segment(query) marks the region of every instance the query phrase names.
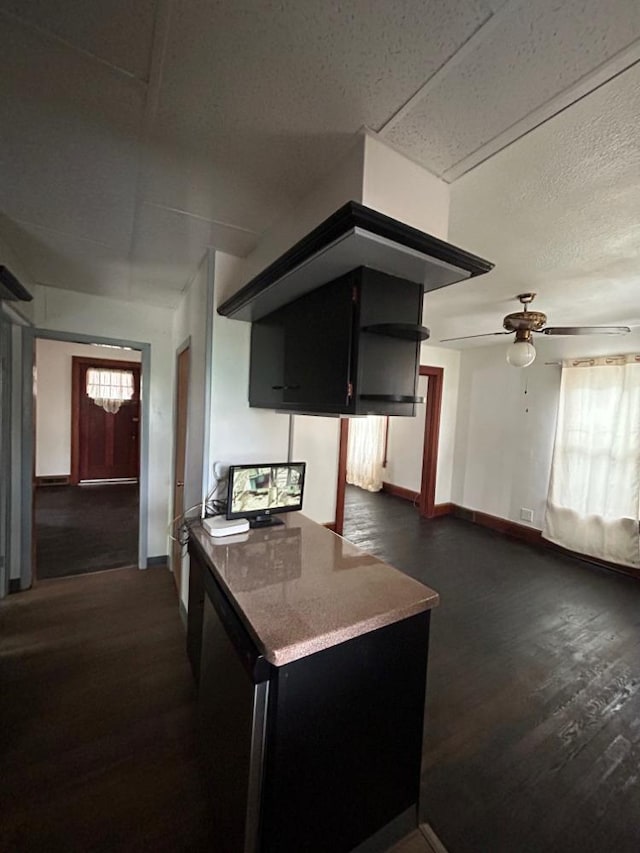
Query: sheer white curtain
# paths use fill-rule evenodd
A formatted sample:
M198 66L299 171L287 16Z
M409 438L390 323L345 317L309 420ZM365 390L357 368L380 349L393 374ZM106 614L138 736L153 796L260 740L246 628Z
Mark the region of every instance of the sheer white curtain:
M366 417L350 419L349 426L346 479L348 483L370 491L379 491L382 487L382 476L384 457L387 417L383 416L366 416Z
M543 537L574 551L633 567L640 567L640 356L631 355L615 358L590 359L563 364L557 427Z
M131 399L134 394L134 379L132 371L120 370L109 370L89 368L86 375L86 391L88 396L93 399L96 405L113 414L118 412L123 402Z

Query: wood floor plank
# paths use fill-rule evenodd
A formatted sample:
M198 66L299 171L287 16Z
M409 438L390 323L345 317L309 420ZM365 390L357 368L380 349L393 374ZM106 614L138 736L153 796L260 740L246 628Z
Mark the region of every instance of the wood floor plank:
M42 582L32 591L15 595L0 604L0 728L3 740L0 797L0 847L9 851L165 851L214 849L215 836L209 822L206 793L200 781L194 732L194 691L172 579L165 569L122 570Z
M138 565L138 483L110 483L75 486L38 487L35 491L36 578L47 579L103 570L109 568Z
M543 551L456 518L421 519L410 503L386 494L371 494L347 487L344 536L441 592L441 606L433 611L424 753L421 817L431 825L450 853L540 853L544 851L636 853L640 848L640 587L637 581L552 552Z
M421 811L450 853L609 853L638 853L640 837L640 583L576 560L540 550L458 519L422 520L406 500L348 490L345 535L441 592L442 605L433 612ZM33 591L12 595L0 605L0 849L11 851L213 851L217 843L199 773L194 725L194 692L172 578L166 569L122 570L41 582ZM416 834L403 842L407 852L423 845Z

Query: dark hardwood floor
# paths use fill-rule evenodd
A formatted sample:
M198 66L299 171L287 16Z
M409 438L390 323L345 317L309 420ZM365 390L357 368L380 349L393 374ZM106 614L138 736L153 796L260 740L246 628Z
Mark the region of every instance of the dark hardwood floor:
M216 852L216 833L209 817L208 795L200 773L195 732L195 689L185 650L185 634L179 618L173 578L166 569L156 568L143 571L124 569L47 581L28 592L15 594L0 603L0 848L8 853L183 853ZM428 853L431 849L417 830L389 853Z
M39 487L35 491L36 578L43 579L79 574L111 568L138 565L138 484L113 483L102 485Z
M14 595L0 603L0 768L0 849L11 853L113 851L214 851L215 840L207 819L206 797L199 778L193 732L194 690L172 576L165 568L144 570L126 569L42 582L34 590Z
M452 853L636 853L640 846L640 583L543 550L539 551L459 519L421 520L410 504L393 497L348 490L346 535L439 591L443 602L433 614L421 813ZM198 768L194 726L194 692L172 578L167 569L119 570L40 582L35 589L0 601L0 849L14 853L109 851L211 851L217 848ZM425 848L416 833L397 850Z
M422 520L409 502L382 493L374 495L348 486L344 536L441 592L441 606L433 613L429 671L421 817L430 823L450 853L636 853L640 848L640 583L636 580L518 542L457 518Z

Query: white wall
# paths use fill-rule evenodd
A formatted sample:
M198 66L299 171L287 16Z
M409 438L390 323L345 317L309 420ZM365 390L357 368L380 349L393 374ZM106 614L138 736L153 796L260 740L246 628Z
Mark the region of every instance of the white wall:
M205 411L205 369L206 351L208 255L205 254L192 281L183 294L173 318L174 379L176 367L177 351L188 339L190 343L189 382L187 429L187 444L185 466L185 487L184 492L185 508L195 505L201 500L203 488L203 462Z
M424 365L443 368L443 387L436 480L435 504L452 502L452 483L456 442L456 427L458 412L460 369L460 353L456 351L434 346L424 343L421 348L420 364Z
M249 407L248 398L250 341L250 323L224 318L215 312L213 320L213 353L211 407L210 463L220 462L224 465L257 462L283 461L287 459L289 432L289 417L285 414ZM214 305L220 304L229 281L236 275L242 260L221 252L215 252Z
M470 349L461 354L459 400L452 502L520 523L520 508L534 510L533 527L542 529L552 456L560 382L560 367L544 363L560 359L640 351L640 330L624 338L589 337L536 339L537 359L530 367L523 369L511 368L505 360L508 343Z
M72 388L72 356L141 362L140 351L129 351L43 339L37 339L36 344L36 371L37 393L36 416L36 476L70 475L71 465L71 410Z
M175 384L177 352L188 340L190 351L186 449L184 485L184 510L197 506L206 495L209 473L203 471L205 452L205 440L209 442L209 436L205 437L206 405L206 361L209 356L207 349L207 296L209 273L209 252L203 258L192 280L182 296L173 318L174 384L174 404L173 423L175 423ZM184 605L188 606L189 560L185 553L182 563L180 595ZM174 471L175 446L173 446L171 457L171 514L173 517Z
M455 472L453 494L453 503L515 521L520 522L520 507L534 510L533 526L541 528L550 470L560 378L560 368L548 367L539 358L531 367L521 370L510 367L505 360L506 345L499 345L462 352Z
M420 364L426 366L441 367L444 371L436 477L435 504L452 502L452 483L456 443L456 425L458 413L458 401L460 370L460 352L426 344L421 347ZM388 464L384 474L384 481L418 492L421 488L422 460L423 452L425 408L423 405L415 419L390 418L388 454ZM426 394L426 383L419 387L419 394Z
M293 446L292 461L303 461L307 462L303 510L304 514L318 523L333 523L335 519L337 486L337 475L340 433L340 419L310 416L294 416L293 421Z
M422 404L416 406L416 417L390 417L387 447L387 464L383 473L383 481L416 492L421 492L426 406ZM428 377L420 375L417 387L417 394L426 398L428 382Z
M368 133L365 140L363 204L441 239L447 239L449 215L449 185L432 174L422 167Z
M345 155L299 203L263 234L254 251L236 267L226 279L220 293L221 303L317 226L350 200L361 202L363 191L364 138L361 134L353 139L351 146Z
M38 285L35 289L34 323L37 328L126 340L151 344L149 448L149 503L148 552L150 557L168 554L169 491L171 474L172 422L172 378L174 357L172 335L173 312L169 309L133 303Z

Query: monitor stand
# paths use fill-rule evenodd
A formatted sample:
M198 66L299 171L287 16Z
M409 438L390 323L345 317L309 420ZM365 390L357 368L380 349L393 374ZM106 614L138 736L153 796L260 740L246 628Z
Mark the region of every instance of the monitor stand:
M270 515L259 515L248 520L251 529L266 527L283 525L285 523L278 518Z

